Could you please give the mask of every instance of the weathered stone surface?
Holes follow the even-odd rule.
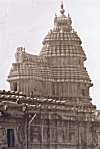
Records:
[[[7,79],[10,84],[11,92],[1,91],[0,92],[0,147],[9,147],[9,137],[11,140],[14,136],[14,147],[12,141],[10,145],[16,149],[21,149],[25,148],[30,149],[37,149],[41,148],[46,149],[98,149],[100,145],[100,111],[96,111],[96,106],[91,103],[91,98],[89,92],[91,86],[93,85],[89,77],[86,69],[83,62],[87,59],[83,49],[81,45],[82,44],[81,40],[76,33],[72,27],[72,22],[68,13],[67,18],[64,13],[65,11],[62,3],[61,8],[61,14],[58,18],[55,14],[54,23],[54,27],[46,36],[43,41],[43,47],[39,55],[28,54],[25,50],[25,48],[19,47],[16,52],[15,57],[16,61],[12,65],[9,75]],[[8,132],[10,131],[10,137]]]

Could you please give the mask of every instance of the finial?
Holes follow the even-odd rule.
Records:
[[[65,11],[63,7],[63,2],[61,0],[61,10],[60,11],[62,15],[63,15]]]
[[[63,2],[61,0],[61,9],[63,9]]]
[[[55,18],[57,18],[57,14],[55,12]]]
[[[70,17],[70,14],[68,12],[68,17]]]

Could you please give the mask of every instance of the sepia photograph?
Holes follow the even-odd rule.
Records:
[[[99,89],[100,87],[100,49],[99,51],[100,43],[100,0],[0,0],[0,149],[100,149],[100,93]]]

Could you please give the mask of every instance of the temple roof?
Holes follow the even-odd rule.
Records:
[[[70,49],[68,46],[71,46],[71,49],[73,49],[72,54],[75,54],[73,53],[74,49],[75,48],[79,55],[84,58],[85,61],[86,59],[86,57],[83,50],[80,50],[81,46],[80,46],[82,42],[81,41],[81,40],[77,34],[74,30],[71,25],[72,25],[72,21],[69,15],[69,13],[67,17],[64,13],[65,11],[63,7],[63,4],[61,4],[60,16],[56,17],[58,16],[55,14],[54,23],[54,28],[50,30],[46,36],[43,41],[43,45],[44,45],[40,53],[40,55],[47,56],[52,56],[52,52],[54,56],[57,55],[57,56],[61,56],[60,52],[62,48],[64,54],[68,55],[68,53]],[[59,46],[59,50],[57,49],[58,47],[56,46]],[[55,50],[53,49],[56,49],[56,53],[54,52]],[[64,46],[63,49],[61,46]]]
[[[74,30],[71,25],[72,23],[70,16],[67,16],[63,13],[65,12],[63,4],[61,4],[60,16],[55,15],[54,22],[54,27],[47,35],[44,39],[43,42],[43,47],[40,53],[40,55],[35,55],[27,53],[24,48],[21,47],[17,48],[16,56],[16,62],[14,63],[13,64],[7,80],[10,82],[12,90],[15,90],[22,91],[28,95],[29,96],[31,92],[34,92],[34,95],[38,95],[40,97],[45,97],[56,98],[54,97],[61,98],[66,98],[67,103],[70,101],[73,106],[73,101],[76,102],[76,98],[79,98],[82,103],[86,105],[91,105],[91,100],[89,92],[89,88],[93,85],[86,69],[84,65],[84,61],[86,60],[86,56],[81,44],[82,43],[80,38]],[[73,97],[73,99],[70,98]]]
[[[80,116],[81,121],[87,121],[87,118],[90,121],[95,121],[95,118],[94,113],[96,112],[96,108],[95,106],[80,104],[77,100],[76,104],[70,105],[70,103],[67,103],[66,100],[64,100],[60,99],[60,98],[56,100],[56,97],[55,99],[34,97],[28,97],[23,94],[20,92],[14,92],[10,91],[0,90],[0,112],[4,114],[9,114],[13,116],[21,116],[25,114],[25,107],[27,107],[28,113],[37,113],[41,110],[43,113],[47,111],[47,112],[54,113],[55,111],[63,117],[63,118],[73,120],[71,121],[76,121],[77,119],[77,113],[75,112],[78,112]],[[89,115],[91,114],[92,114],[90,118]],[[61,111],[63,111],[63,112],[61,115]],[[84,113],[83,116],[82,113],[83,113]],[[85,117],[84,114],[85,114],[86,114]]]

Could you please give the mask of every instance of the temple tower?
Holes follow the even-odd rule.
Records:
[[[91,100],[89,96],[89,89],[92,85],[91,81],[84,65],[84,61],[86,60],[86,56],[81,45],[82,44],[81,40],[78,36],[77,34],[72,27],[72,22],[69,13],[67,17],[66,17],[64,13],[65,11],[63,7],[63,4],[61,4],[61,8],[60,12],[61,14],[58,18],[56,14],[55,15],[54,22],[54,26],[53,30],[50,30],[50,31],[44,39],[43,42],[43,47],[40,53],[41,54],[37,56],[26,53],[25,49],[21,47],[18,48],[15,57],[16,55],[16,61],[11,69],[10,73],[8,77],[8,81],[10,82],[11,90],[14,90],[23,92],[29,96],[32,92],[34,95],[41,96],[50,97],[54,98],[55,97],[63,98],[76,97],[81,99],[79,100],[82,100],[87,103]]]
[[[67,17],[64,14],[65,11],[62,3],[61,7],[60,14],[61,12],[61,14],[58,18],[56,14],[54,20],[54,26],[53,30],[50,30],[50,31],[43,41],[43,45],[44,45],[40,53],[40,55],[46,58],[47,60],[48,65],[52,72],[53,86],[52,85],[53,91],[52,96],[59,97],[67,98],[69,99],[70,97],[73,98],[75,97],[80,98],[80,102],[82,100],[83,102],[88,104],[90,101],[91,100],[89,96],[89,89],[92,85],[91,81],[84,65],[84,61],[86,60],[86,56],[81,45],[82,44],[81,40],[78,36],[77,34],[72,27],[72,23],[69,13]]]
[[[82,44],[81,40],[78,36],[77,34],[72,27],[72,21],[69,15],[65,16],[65,12],[64,7],[62,2],[61,7],[60,14],[59,18],[55,13],[54,23],[54,27],[46,36],[43,41],[43,47],[39,55],[34,55],[30,54],[25,51],[25,48],[21,47],[17,48],[17,51],[15,55],[16,61],[17,62],[13,63],[7,80],[10,82],[10,88],[15,91],[22,92],[28,96],[34,97],[49,98],[56,99],[65,100],[70,106],[77,105],[77,103],[80,103],[80,105],[88,107],[95,109],[95,105],[92,105],[90,96],[89,91],[90,87],[94,84],[92,84],[85,67],[84,64],[85,59],[86,61],[86,56],[83,49],[81,45]]]
[[[30,133],[29,139],[28,137],[24,138],[19,134],[23,139],[24,144],[20,143],[16,143],[20,149],[25,148],[29,145],[30,149],[36,148],[37,149],[97,149],[98,145],[98,137],[100,140],[100,117],[96,115],[96,106],[92,104],[89,92],[90,87],[93,85],[89,77],[83,62],[87,59],[83,49],[81,45],[82,44],[81,40],[76,33],[72,27],[72,21],[68,13],[68,17],[64,14],[65,12],[63,2],[61,5],[60,16],[55,15],[54,22],[54,27],[46,36],[43,41],[43,47],[39,55],[33,55],[26,52],[25,48],[19,47],[15,55],[16,59],[15,63],[13,63],[7,80],[10,82],[10,88],[15,91],[22,92],[17,96],[15,92],[16,97],[14,100],[12,94],[8,97],[8,93],[1,93],[1,99],[6,98],[8,106],[9,114],[10,112],[13,118],[15,116],[16,120],[15,122],[24,129],[24,133],[27,137]],[[32,120],[31,126],[28,128],[28,123],[30,119],[30,116],[33,117],[35,113],[36,116],[33,122]],[[21,121],[17,121],[17,117],[16,114],[19,110]],[[27,111],[23,113],[23,106],[26,106]],[[2,101],[1,107],[3,109],[5,102]],[[16,110],[16,113],[13,114],[12,110]],[[2,96],[2,94],[7,94],[7,96]],[[22,126],[23,118],[25,123],[24,122]],[[16,129],[20,132],[17,128],[17,124]],[[19,142],[21,140],[19,137]],[[28,130],[28,134],[26,130]]]

